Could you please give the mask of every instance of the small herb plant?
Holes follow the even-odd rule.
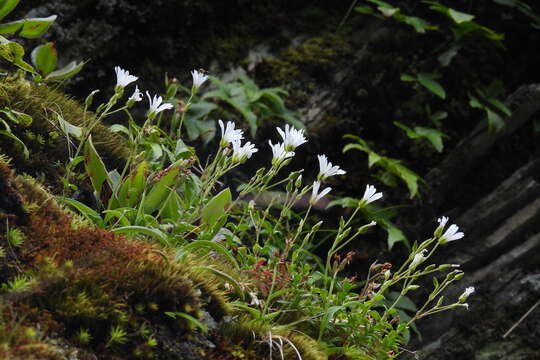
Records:
[[[201,258],[218,257],[230,265],[228,269],[200,265],[195,271],[210,272],[223,280],[222,288],[229,292],[235,312],[227,321],[266,330],[259,340],[291,349],[300,357],[294,336],[285,334],[302,333],[317,344],[314,350],[331,357],[341,355],[352,359],[379,358],[395,358],[400,354],[415,321],[441,311],[468,307],[466,302],[473,289],[468,289],[455,301],[446,302],[441,294],[447,286],[464,276],[458,265],[445,264],[439,265],[427,263],[439,247],[464,237],[456,225],[447,226],[448,218],[442,217],[432,236],[423,242],[412,244],[409,256],[395,271],[390,263],[374,263],[363,281],[344,277],[345,270],[356,256],[350,249],[365,233],[375,231],[378,222],[363,223],[358,216],[372,214],[383,194],[368,184],[362,199],[349,199],[343,204],[352,209],[350,216],[340,218],[337,229],[325,229],[322,221],[316,222],[312,216],[313,209],[322,198],[328,196],[332,189],[323,185],[330,177],[345,175],[345,171],[330,162],[325,155],[319,155],[319,175],[311,182],[302,178],[303,170],[292,171],[287,168],[295,154],[307,140],[303,130],[287,125],[276,130],[281,142],[269,141],[272,158],[266,167],[261,168],[234,189],[221,182],[226,174],[241,166],[259,152],[256,145],[244,139],[246,135],[232,122],[218,121],[221,137],[215,153],[202,165],[194,149],[186,146],[180,137],[183,118],[168,133],[159,127],[174,106],[159,96],[146,93],[149,105],[144,122],[138,126],[129,110],[144,98],[137,86],[129,99],[124,100],[125,89],[138,78],[116,67],[117,81],[114,93],[108,102],[97,106],[94,117],[89,116],[83,127],[76,127],[63,120],[65,132],[74,142],[65,182],[65,196],[58,199],[74,208],[97,226],[131,236],[152,239],[175,253],[177,262],[195,254]],[[108,169],[94,146],[91,130],[95,124],[111,114],[126,113],[128,125],[113,125],[113,129],[124,135],[131,150],[125,164],[121,169]],[[416,194],[417,175],[397,162],[372,152],[360,138],[345,150],[358,148],[369,153],[371,164],[378,164],[407,183],[411,196]],[[84,170],[91,181],[96,205],[92,207],[68,197],[74,188],[70,181],[78,170]],[[425,302],[417,307],[408,303],[408,295],[419,288],[419,280],[425,276],[434,277],[434,286]],[[113,347],[123,343],[127,334],[118,326],[109,330],[107,346]],[[170,317],[187,319],[192,328],[206,331],[206,326],[196,317],[179,312],[165,314]],[[207,76],[194,70],[190,100],[197,96]],[[275,188],[284,188],[285,196],[272,198],[268,204],[261,206],[257,199]],[[294,204],[303,198],[307,199],[308,209],[298,214],[292,211]],[[322,238],[330,250],[320,258],[314,252]],[[85,101],[88,108],[92,103],[92,93]],[[185,106],[188,110],[193,104],[188,101]],[[78,341],[86,341],[82,333]],[[379,224],[388,229],[384,220]]]

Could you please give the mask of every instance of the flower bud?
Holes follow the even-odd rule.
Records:
[[[295,182],[295,186],[296,188],[300,188],[302,184],[302,175],[300,174],[297,178]]]
[[[93,101],[94,95],[100,91],[101,90],[94,90],[89,94],[85,100],[85,105],[88,107],[90,107]]]
[[[431,264],[427,266],[424,270],[425,271],[430,271],[434,269],[435,269],[436,265],[435,264]]]

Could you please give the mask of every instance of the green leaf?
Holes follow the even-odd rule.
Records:
[[[387,245],[390,251],[396,243],[401,242],[407,242],[407,240],[405,236],[402,231],[390,222],[388,221],[383,221],[379,223],[387,232]]]
[[[32,62],[34,66],[39,71],[41,75],[46,76],[53,71],[56,67],[58,56],[55,46],[53,42],[51,42],[38,46],[32,51],[31,56]]]
[[[235,278],[228,274],[222,271],[209,266],[195,266],[197,267],[193,267],[193,270],[205,271],[210,272],[214,275],[224,280],[233,286],[237,292],[237,294],[244,298],[244,291],[242,290],[242,286]],[[233,303],[230,304],[233,305]]]
[[[356,208],[359,204],[360,200],[355,198],[348,197],[344,197],[344,198],[337,199],[329,202],[328,206],[327,204],[327,209],[332,207],[338,205],[344,208]]]
[[[403,165],[397,163],[392,167],[394,167],[398,176],[406,183],[410,193],[410,198],[412,198],[417,194],[418,188],[418,181],[420,178],[418,175]]]
[[[105,165],[102,159],[97,152],[92,142],[92,138],[93,137],[89,136],[85,144],[84,149],[85,167],[91,181],[97,197],[99,200],[103,184],[108,178],[108,173],[106,169]]]
[[[191,324],[200,329],[204,333],[208,332],[208,326],[205,324],[201,322],[192,316],[186,313],[180,312],[165,312],[165,315],[169,316],[173,318],[178,318],[176,317],[182,318],[186,320]]]
[[[82,70],[86,62],[80,62],[72,61],[64,67],[58,70],[52,72],[44,79],[45,81],[64,80],[70,78],[74,76]]]
[[[2,113],[11,121],[24,127],[27,127],[31,125],[33,121],[32,117],[29,115],[6,107],[6,108],[0,110],[0,113]]]
[[[409,138],[413,139],[426,138],[433,146],[438,152],[442,152],[443,148],[442,136],[446,136],[443,133],[436,129],[423,127],[416,127],[412,129],[401,123],[395,121],[394,124],[404,130]]]
[[[358,6],[354,8],[355,11],[363,14],[367,14],[371,15],[375,13],[374,12],[372,8],[368,6]]]
[[[142,234],[156,239],[163,245],[168,245],[169,241],[167,235],[163,232],[157,229],[148,227],[140,226],[125,226],[117,228],[111,230],[111,232],[122,234],[129,234],[127,235],[136,234]]]
[[[20,146],[23,152],[25,158],[28,159],[29,157],[29,151],[24,142],[21,140],[15,135],[10,131],[6,130],[0,130],[0,135],[3,135],[8,137],[15,141],[18,146]]]
[[[166,199],[170,191],[174,191],[178,185],[177,180],[180,171],[180,167],[185,164],[185,160],[179,160],[163,171],[158,181],[153,185],[151,190],[146,196],[143,203],[143,209],[146,214],[150,214],[160,208],[162,204]]]
[[[433,29],[437,28],[433,26],[424,20],[420,18],[411,16],[405,16],[403,20],[406,23],[414,27],[414,28],[417,33],[424,34],[427,30]]]
[[[80,127],[73,125],[65,120],[63,118],[60,114],[57,114],[57,121],[58,119],[60,129],[63,131],[66,136],[70,136],[70,135],[75,137],[79,140],[82,135],[82,127]]]
[[[377,6],[377,10],[382,13],[385,17],[391,17],[400,12],[400,9],[398,8],[391,8],[383,7],[379,6],[378,8]]]
[[[431,128],[419,127],[415,127],[414,129],[416,133],[423,137],[427,138],[429,141],[438,152],[442,152],[444,147],[442,139],[444,135],[443,133],[436,129]]]
[[[97,226],[102,227],[103,223],[103,219],[101,217],[96,211],[84,204],[74,199],[57,196],[56,200],[60,202],[71,206],[74,208],[82,215]]]
[[[381,156],[374,152],[370,151],[368,155],[368,167],[370,167],[370,169],[373,165],[378,163],[382,158]]]
[[[1,20],[7,16],[7,15],[13,11],[13,9],[17,6],[20,1],[21,0],[0,0],[0,20]]]
[[[413,312],[417,311],[417,307],[415,303],[408,297],[406,296],[402,296],[398,301],[396,304],[396,307],[402,309],[407,310]]]
[[[11,22],[0,24],[0,34],[16,34],[23,37],[28,38],[35,38],[39,37],[53,24],[57,17],[56,15],[54,15],[44,18],[34,18],[19,20]]]
[[[489,131],[496,132],[500,131],[505,125],[505,123],[501,116],[488,108],[484,108],[487,114],[488,125]]]
[[[219,243],[207,240],[197,240],[183,247],[182,249],[187,252],[194,252],[199,249],[206,248],[210,249],[219,254],[223,255],[232,264],[238,269],[240,268],[239,265],[234,256],[228,249]]]
[[[446,93],[444,89],[439,82],[436,81],[433,74],[425,73],[419,73],[417,79],[419,83],[428,89],[428,90],[442,99],[446,99]]]
[[[0,35],[0,56],[9,62],[20,68],[24,70],[35,74],[36,72],[34,68],[30,64],[26,63],[23,59],[25,52],[23,47],[19,44],[15,42],[8,40]]]
[[[400,79],[401,81],[408,82],[412,82],[417,80],[416,78],[408,74],[401,74]]]
[[[507,116],[511,116],[512,115],[512,111],[502,102],[495,98],[491,97],[490,98],[486,98],[486,101],[496,109],[502,113]]]
[[[145,161],[143,161],[133,170],[121,185],[117,195],[119,206],[133,207],[140,202],[141,196],[144,190],[145,186],[148,169],[148,163]]]
[[[232,200],[232,196],[229,188],[226,188],[219,193],[210,200],[202,210],[201,215],[201,222],[208,227],[212,227],[220,218],[226,214],[226,207],[230,204]]]
[[[475,17],[474,15],[469,14],[458,11],[451,8],[449,8],[448,11],[448,15],[455,23],[460,24],[464,22],[472,21]]]
[[[458,53],[461,48],[461,45],[456,43],[451,46],[438,56],[437,58],[440,64],[445,67],[449,65],[453,59]]]

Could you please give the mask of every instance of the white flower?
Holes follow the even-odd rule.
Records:
[[[311,205],[315,205],[321,198],[328,194],[331,190],[330,186],[326,188],[319,193],[320,183],[319,181],[314,181],[312,190],[312,194],[310,198],[310,203]]]
[[[296,129],[291,126],[287,124],[285,127],[285,131],[278,127],[277,130],[281,137],[282,137],[285,149],[289,152],[295,150],[295,148],[301,145],[307,141],[304,135],[304,130],[300,129],[300,130]]]
[[[143,97],[141,92],[139,90],[137,85],[136,88],[134,92],[133,93],[129,99],[128,97],[128,102],[132,102],[133,103],[141,101]]]
[[[439,224],[440,227],[444,229],[445,226],[449,219],[448,217],[443,216],[437,220]]]
[[[459,227],[454,224],[450,225],[446,231],[441,235],[442,232],[448,221],[448,218],[444,216],[438,219],[439,225],[435,232],[435,236],[439,237],[439,243],[442,244],[460,239],[464,237],[464,232],[459,232]]]
[[[148,115],[147,115],[149,118],[153,118],[159,113],[165,110],[173,108],[173,105],[169,103],[163,103],[163,99],[161,96],[155,95],[154,94],[153,100],[150,96],[149,92],[147,90],[146,94],[149,100],[149,106]]]
[[[242,146],[241,147],[241,142],[240,140],[236,140],[232,142],[233,152],[232,160],[235,162],[243,162],[251,157],[254,153],[258,151],[258,150],[253,143],[252,145],[251,142],[248,142]]]
[[[235,129],[235,125],[232,121],[228,121],[225,126],[221,118],[218,122],[221,129],[221,133],[222,137],[220,144],[223,148],[229,144],[243,139],[243,131],[240,129]]]
[[[129,72],[120,68],[121,67],[117,66],[116,65],[115,70],[117,78],[117,82],[116,86],[120,88],[123,88],[138,79],[138,77],[129,74]]]
[[[320,168],[320,171],[318,175],[318,178],[322,180],[326,179],[328,177],[336,175],[342,175],[346,173],[345,171],[340,169],[339,166],[333,166],[331,162],[330,163],[325,155],[317,155],[318,159]]]
[[[409,267],[411,270],[411,271],[413,270],[426,259],[425,253],[427,252],[427,249],[425,249],[415,255]]]
[[[191,73],[193,81],[193,85],[195,88],[199,88],[208,78],[208,76],[203,73],[196,70],[193,70]]]
[[[475,288],[473,287],[468,287],[464,290],[463,294],[459,297],[459,301],[460,303],[464,303],[468,298],[469,296],[475,292]]]
[[[251,299],[250,305],[259,307],[260,305],[261,307],[262,302],[259,298],[258,300],[257,293],[255,292],[249,292]]]
[[[360,206],[364,206],[379,199],[383,197],[383,196],[382,192],[376,193],[376,188],[372,185],[367,185],[363,196],[361,200],[360,201]]]
[[[278,163],[285,159],[289,158],[294,156],[296,154],[294,152],[286,151],[284,143],[282,143],[272,144],[270,140],[269,139],[269,143],[271,147],[273,155],[273,158],[272,162]]]

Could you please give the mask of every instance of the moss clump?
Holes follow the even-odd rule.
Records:
[[[309,38],[300,44],[286,48],[279,57],[266,59],[260,66],[258,70],[264,77],[280,84],[285,84],[302,77],[313,77],[326,79],[331,69],[335,68],[335,64],[344,60],[353,50],[350,39],[340,34],[327,32],[314,37]]]
[[[106,359],[182,358],[176,351],[189,345],[194,352],[202,354],[204,346],[190,344],[190,340],[195,333],[193,325],[189,321],[168,317],[165,312],[177,312],[187,314],[197,319],[203,319],[204,312],[209,312],[217,320],[229,312],[227,300],[218,285],[218,280],[208,273],[203,274],[193,269],[198,263],[188,257],[181,263],[170,262],[171,255],[161,249],[143,242],[131,240],[110,232],[75,223],[36,182],[23,177],[16,177],[5,163],[0,163],[0,179],[13,194],[13,202],[0,204],[3,217],[9,222],[19,222],[26,239],[20,248],[12,249],[12,256],[7,259],[0,270],[3,298],[15,313],[29,324],[38,324],[44,339],[58,336],[79,353]],[[0,224],[0,234],[5,234],[6,220]],[[15,338],[12,342],[16,348],[24,339]],[[36,341],[46,350],[49,343]],[[5,235],[0,235],[0,243],[6,243]],[[57,359],[43,355],[43,359]]]
[[[241,318],[237,321],[224,324],[221,330],[227,342],[223,342],[218,346],[219,351],[225,351],[235,355],[235,357],[226,358],[231,360],[250,359],[258,359],[279,358],[283,355],[285,359],[298,359],[298,353],[303,360],[327,360],[328,358],[326,354],[315,340],[301,333],[292,331],[284,327],[273,327],[261,322],[247,318]]]
[[[91,113],[84,111],[84,107],[64,94],[44,84],[37,84],[25,80],[22,74],[0,79],[0,109],[9,108],[26,114],[32,117],[32,123],[27,126],[11,122],[7,120],[14,134],[25,143],[30,152],[30,156],[27,160],[21,151],[8,136],[0,136],[0,150],[13,159],[13,163],[18,171],[38,176],[44,175],[46,182],[50,185],[59,186],[59,179],[64,171],[64,165],[69,159],[68,144],[64,135],[59,126],[58,116],[61,116],[65,121],[78,126],[82,125],[84,120],[93,117]],[[123,139],[117,135],[109,131],[106,126],[100,124],[93,130],[93,138],[99,151],[111,168],[120,167],[127,157],[128,149]]]

